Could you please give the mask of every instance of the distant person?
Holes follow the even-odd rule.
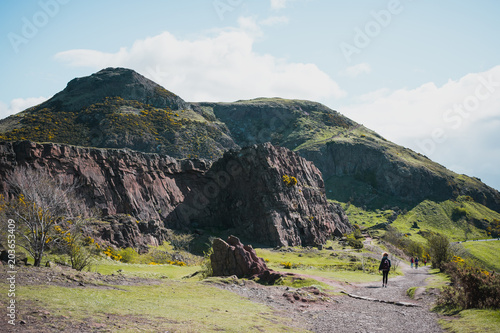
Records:
[[[388,257],[388,253],[383,253],[383,257],[381,260],[379,267],[379,272],[382,271],[383,275],[383,287],[387,287],[388,277],[389,272],[391,267],[391,262]]]
[[[414,259],[412,256],[410,261],[411,263],[411,268],[413,268],[414,260]]]
[[[425,258],[424,258],[424,265],[425,267],[427,263],[427,259]]]
[[[418,257],[416,257],[414,263],[415,261],[415,269],[418,269],[418,265],[419,261]]]

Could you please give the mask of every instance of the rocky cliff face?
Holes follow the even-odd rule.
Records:
[[[231,229],[235,233],[253,241],[272,246],[283,245],[307,245],[322,244],[331,234],[344,232],[351,227],[340,208],[330,205],[326,200],[321,174],[313,164],[284,148],[275,147],[269,144],[250,147],[239,152],[230,152],[213,165],[204,160],[177,160],[170,157],[124,150],[82,148],[56,144],[41,144],[25,141],[0,143],[0,192],[6,193],[10,190],[5,180],[9,171],[24,166],[49,172],[54,177],[61,177],[67,184],[78,183],[77,192],[88,208],[96,208],[105,216],[128,214],[136,220],[148,221],[152,228],[159,221],[172,228],[209,227],[220,229]],[[135,225],[127,220],[110,218],[110,228],[104,228],[106,238],[117,245],[154,243],[154,240],[137,240],[137,227],[141,232],[141,225]],[[283,175],[296,177],[298,183],[293,186],[285,185],[282,179]],[[161,243],[164,232],[157,228],[147,232]]]
[[[85,202],[87,207],[98,209],[103,215],[128,214],[141,220],[160,219],[165,219],[172,210],[181,202],[190,191],[189,187],[196,183],[208,169],[210,165],[206,160],[191,160],[179,161],[168,156],[141,153],[128,150],[99,149],[87,148],[56,144],[41,144],[25,141],[4,143],[0,144],[0,186],[3,193],[8,191],[7,185],[4,181],[7,173],[20,166],[25,166],[48,172],[55,177],[62,177],[67,184],[77,183],[79,195]]]
[[[344,201],[348,201],[350,196],[356,202],[364,204],[374,201],[383,201],[379,198],[394,198],[400,202],[409,204],[418,203],[427,199],[438,201],[443,201],[463,195],[471,196],[475,201],[496,211],[500,211],[500,193],[483,183],[479,179],[457,174],[419,154],[389,142],[381,144],[361,138],[350,141],[331,141],[316,149],[305,149],[300,151],[301,155],[310,160],[322,171],[325,178],[330,180],[329,184],[334,190],[337,186],[336,182],[350,179],[354,182],[364,182],[364,192],[354,187],[341,189]]]
[[[310,162],[287,149],[267,144],[250,146],[239,151],[228,152],[219,160],[214,163],[203,179],[198,191],[193,191],[172,215],[184,226],[188,221],[195,226],[227,229],[242,237],[267,245],[280,245],[301,246],[323,244],[329,236],[335,233],[340,234],[350,231],[350,225],[341,208],[327,202],[321,172]],[[297,184],[288,183],[283,180],[283,176],[296,178]]]

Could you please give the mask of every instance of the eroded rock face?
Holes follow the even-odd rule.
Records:
[[[99,239],[117,247],[122,248],[130,247],[136,249],[140,253],[147,253],[149,245],[154,246],[161,245],[163,241],[168,238],[168,231],[164,226],[163,222],[158,220],[140,221],[128,215],[121,214],[104,217],[102,222],[94,223],[91,225],[93,238]]]
[[[273,246],[303,246],[323,244],[334,233],[340,234],[349,231],[351,227],[345,214],[341,208],[327,202],[321,172],[311,163],[288,149],[267,144],[246,147],[240,151],[226,153],[223,158],[215,162],[202,181],[203,185],[189,196],[176,210],[182,224],[191,223],[198,227],[208,227],[229,229],[235,234],[258,243]],[[295,177],[297,184],[287,184],[282,176]]]
[[[267,266],[262,258],[257,257],[255,250],[249,245],[243,245],[237,237],[233,236],[229,236],[227,242],[217,237],[213,243],[213,253],[210,258],[213,274],[215,276],[230,276],[235,275],[239,278],[258,278],[268,283],[272,284],[284,274],[272,271]]]
[[[10,186],[5,182],[8,172],[23,166],[45,171],[69,184],[78,183],[77,193],[87,207],[98,210],[104,217],[126,214],[134,218],[111,217],[109,227],[103,227],[102,232],[111,243],[121,247],[139,247],[161,243],[164,238],[164,227],[175,229],[201,228],[231,229],[237,235],[257,243],[271,246],[292,245],[321,245],[333,234],[343,233],[351,229],[342,208],[327,203],[321,172],[311,163],[285,148],[275,147],[270,144],[257,145],[238,151],[229,152],[212,165],[205,160],[177,160],[168,156],[124,150],[85,148],[51,143],[41,144],[26,141],[0,143],[0,193],[8,194]],[[284,175],[297,178],[297,185],[287,185],[283,180]],[[135,221],[154,221],[149,224],[136,223]]]
[[[192,160],[178,161],[172,157],[153,154],[148,154],[127,150],[84,148],[66,145],[49,143],[43,144],[25,141],[21,142],[9,142],[0,144],[0,192],[5,194],[10,190],[5,180],[8,172],[22,166],[49,172],[54,177],[61,177],[66,184],[78,184],[77,193],[89,208],[94,208],[101,212],[103,216],[119,214],[129,214],[140,220],[164,220],[177,205],[182,202],[191,189],[209,168],[210,164],[203,160]]]

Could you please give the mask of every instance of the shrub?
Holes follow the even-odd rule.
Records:
[[[347,241],[348,245],[355,249],[362,249],[364,246],[363,242],[355,237],[353,234],[351,234],[347,236]]]
[[[129,248],[122,249],[118,251],[118,252],[121,257],[120,261],[121,261],[125,263],[134,263],[138,257],[139,255],[135,249],[128,247]]]
[[[296,178],[292,176],[284,175],[282,177],[283,182],[288,186],[294,186],[298,183]]]
[[[447,237],[441,234],[434,234],[429,237],[427,241],[428,241],[428,251],[432,261],[432,267],[441,269],[439,270],[444,272],[444,265],[450,261],[451,259],[450,243]]]
[[[110,246],[108,246],[103,252],[105,255],[112,259],[116,261],[120,261],[122,258],[122,257],[119,252]]]
[[[408,234],[404,234],[400,232],[395,228],[391,226],[386,226],[387,231],[383,237],[383,239],[387,242],[402,250],[406,255],[416,257],[422,257],[425,251],[422,245],[408,238]]]
[[[358,239],[365,238],[362,235],[362,233],[360,229],[359,225],[355,224],[353,227],[354,227],[354,232],[353,230],[352,234],[354,237],[354,238]]]
[[[467,217],[467,210],[463,207],[454,207],[452,211],[452,216],[451,216],[453,221],[457,221],[463,217]]]
[[[490,308],[500,308],[500,276],[481,269],[476,266],[470,266],[461,258],[455,256],[452,262],[445,264],[446,273],[450,276],[451,285],[444,288],[437,301],[437,306],[459,309],[464,309],[477,308],[481,309]]]
[[[500,237],[500,221],[496,219],[491,222],[490,221],[490,226],[487,227],[488,234],[492,237],[495,238]]]
[[[169,241],[175,250],[180,250],[189,251],[189,246],[192,241],[193,241],[194,237],[194,236],[190,234],[186,234],[174,233],[170,235],[169,236]]]
[[[207,278],[213,276],[213,272],[211,262],[211,256],[213,253],[213,248],[212,246],[213,240],[214,239],[210,240],[210,245],[209,249],[205,252],[204,253],[204,257],[201,267],[202,265],[201,274],[202,278]]]

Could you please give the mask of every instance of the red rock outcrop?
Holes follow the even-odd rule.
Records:
[[[262,282],[272,284],[285,274],[276,272],[268,268],[265,262],[262,258],[257,257],[255,250],[249,245],[243,245],[237,237],[233,236],[229,236],[227,242],[217,237],[213,242],[213,252],[210,257],[211,261],[212,271],[214,276],[230,276],[235,275],[239,278],[258,278]]]
[[[164,220],[179,203],[183,202],[185,197],[209,168],[211,163],[201,160],[187,160],[179,161],[171,157],[154,154],[149,154],[123,149],[107,149],[85,148],[60,144],[46,143],[42,144],[26,141],[21,142],[8,142],[0,143],[0,193],[6,194],[9,190],[8,185],[5,181],[7,173],[21,166],[25,166],[39,170],[45,170],[55,177],[61,177],[66,184],[78,183],[77,193],[85,202],[86,206],[98,209],[103,215],[128,214],[139,220]]]
[[[350,230],[351,226],[341,207],[329,203],[326,198],[321,172],[313,164],[288,149],[266,143],[248,147],[238,151],[226,152],[222,158],[215,162],[202,180],[202,185],[188,197],[175,211],[178,221],[183,225],[189,223],[197,227],[224,228],[241,237],[257,243],[272,246],[303,246],[324,244],[332,234],[340,235]],[[287,183],[282,176],[294,177],[297,184]]]
[[[249,147],[242,150],[229,152],[212,165],[203,159],[177,160],[168,156],[125,150],[86,148],[50,143],[42,144],[24,141],[0,143],[0,193],[8,194],[10,188],[5,180],[10,171],[23,166],[47,171],[54,177],[59,177],[67,184],[78,183],[77,191],[87,207],[99,210],[104,217],[119,214],[127,214],[133,218],[158,228],[149,229],[138,224],[117,222],[114,226],[102,231],[109,233],[108,239],[118,246],[140,246],[162,241],[165,233],[161,228],[166,227],[175,229],[204,228],[228,229],[235,234],[256,243],[272,246],[291,245],[313,245],[322,244],[334,233],[340,234],[349,230],[350,226],[342,209],[327,202],[321,173],[314,165],[287,149],[266,144]],[[297,185],[287,185],[283,180],[284,175],[297,178]],[[138,230],[155,238],[138,238]]]

